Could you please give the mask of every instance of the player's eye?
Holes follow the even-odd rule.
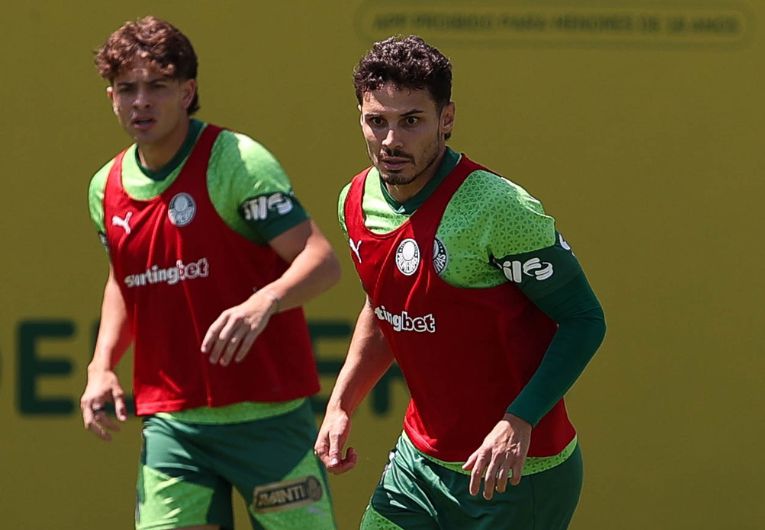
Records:
[[[378,116],[372,116],[367,119],[369,124],[375,127],[380,127],[384,125],[385,121],[382,117]]]
[[[409,116],[405,118],[405,124],[410,127],[418,124],[420,120],[420,118],[416,116]]]

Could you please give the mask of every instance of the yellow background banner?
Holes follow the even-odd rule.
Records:
[[[92,51],[124,21],[152,13],[172,21],[190,37],[200,58],[200,118],[249,134],[267,146],[283,163],[299,196],[340,253],[345,275],[339,287],[307,306],[323,381],[318,406],[330,391],[363,297],[336,220],[336,196],[346,181],[367,164],[351,81],[351,69],[374,40],[395,32],[418,32],[453,59],[457,113],[452,146],[522,185],[542,201],[577,254],[605,308],[610,331],[603,346],[569,396],[569,411],[578,429],[586,463],[585,488],[572,530],[761,530],[765,525],[762,480],[765,464],[762,450],[765,358],[761,222],[765,167],[765,44],[760,26],[765,4],[752,1],[487,2],[255,1],[63,2],[10,2],[0,18],[2,184],[0,222],[3,246],[0,281],[0,527],[30,530],[131,528],[141,423],[133,417],[110,445],[82,430],[78,402],[83,387],[108,264],[87,214],[88,179],[128,141],[117,124],[92,62]],[[340,530],[355,528],[399,431],[407,396],[401,379],[392,373],[374,392],[354,418],[351,443],[361,453],[357,469],[331,481]],[[130,358],[121,367],[123,383],[129,384]],[[243,506],[237,505],[239,527],[246,528]]]

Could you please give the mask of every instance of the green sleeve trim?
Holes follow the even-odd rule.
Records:
[[[309,219],[308,214],[293,195],[292,199],[294,207],[293,212],[278,217],[274,217],[257,225],[256,229],[266,242],[270,241],[290,229]]]
[[[253,242],[263,244],[309,218],[308,214],[295,197],[288,177],[275,157],[262,145],[245,135],[224,130],[217,139],[212,152],[208,172],[208,187],[212,201],[219,215],[231,228]]]
[[[491,257],[491,262],[502,272],[506,280],[518,286],[525,295],[532,299],[538,299],[552,292],[565,285],[573,278],[582,272],[580,264],[562,235],[556,233],[555,244],[549,247],[530,252],[504,256],[500,258]]]
[[[558,324],[558,328],[536,371],[524,388],[508,407],[507,412],[515,415],[534,425],[562,398],[580,375],[600,345],[605,335],[605,320],[602,309],[583,272],[582,271],[563,286],[548,294],[539,297],[532,291],[529,297],[533,303]]]

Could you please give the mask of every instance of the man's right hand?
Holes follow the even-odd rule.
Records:
[[[124,393],[117,376],[112,370],[89,370],[87,386],[81,398],[81,409],[85,429],[92,432],[104,441],[110,441],[112,432],[120,431],[119,423],[112,418],[103,407],[111,402],[114,406],[116,419],[123,423],[127,418],[127,410],[124,398]]]
[[[350,433],[351,421],[348,415],[342,411],[332,411],[328,410],[324,417],[314,449],[315,453],[325,466],[328,472],[335,474],[341,474],[353,468],[357,461],[357,454],[353,448],[349,447],[343,456],[344,447]]]

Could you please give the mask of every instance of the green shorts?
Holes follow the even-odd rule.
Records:
[[[143,427],[143,443],[137,487],[136,530],[166,530],[196,525],[215,524],[224,529],[233,529],[232,486],[238,490],[246,502],[254,530],[302,530],[308,528],[319,530],[334,530],[335,526],[325,472],[312,450],[316,435],[315,417],[307,400],[298,409],[270,418],[231,424],[195,424],[154,416],[145,419]]]
[[[406,436],[401,436],[361,521],[361,530],[494,530],[501,529],[524,530],[566,530],[577,505],[582,484],[582,459],[578,444],[563,462],[549,469],[524,476],[518,486],[509,485],[504,493],[495,492],[492,501],[485,500],[482,495],[472,496],[468,493],[470,475],[446,468],[416,450]]]

